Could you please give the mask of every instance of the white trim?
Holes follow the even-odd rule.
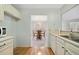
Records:
[[[16,45],[16,47],[31,47],[31,45],[22,44],[24,45],[20,44],[17,44],[19,45]]]
[[[32,46],[32,20],[31,20],[31,46]],[[48,38],[46,38],[47,39],[45,44],[45,47],[48,47]],[[48,15],[43,15],[43,16],[46,16],[47,17],[47,20],[46,21],[48,20]],[[47,24],[47,27],[48,27],[48,24]],[[48,29],[46,29],[48,31]],[[47,33],[49,33],[47,32]],[[38,14],[39,15],[39,14]],[[32,16],[32,15],[31,16]],[[42,15],[41,15],[42,16]],[[31,19],[31,18],[30,18]],[[48,35],[47,35],[48,36]]]

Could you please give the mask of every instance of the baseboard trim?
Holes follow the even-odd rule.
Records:
[[[31,44],[30,46],[28,45],[18,45],[15,47],[31,47]]]

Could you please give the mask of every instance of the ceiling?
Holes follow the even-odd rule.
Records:
[[[32,9],[37,8],[62,8],[63,4],[13,4],[13,6],[19,9],[26,8],[30,8],[28,9],[34,8]]]

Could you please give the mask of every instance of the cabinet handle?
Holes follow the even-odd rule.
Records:
[[[68,52],[68,50],[65,51]]]
[[[5,42],[4,44],[0,46],[1,47],[6,45]]]
[[[63,45],[62,48],[64,48]]]

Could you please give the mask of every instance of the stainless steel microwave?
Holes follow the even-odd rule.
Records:
[[[0,37],[6,36],[6,27],[0,27]]]

